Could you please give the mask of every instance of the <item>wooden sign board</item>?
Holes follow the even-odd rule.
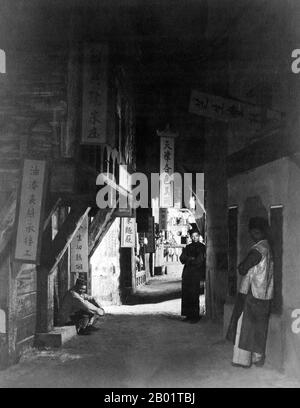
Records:
[[[136,223],[134,218],[125,217],[127,218],[121,218],[121,247],[124,248],[131,248],[135,247],[136,227]]]
[[[107,118],[107,97],[108,90],[107,86],[108,76],[108,44],[86,44],[84,48],[83,86],[83,96],[82,127],[82,143],[87,144],[98,144],[106,142]]]
[[[174,174],[174,137],[163,137],[163,135],[160,139],[160,175],[164,174],[163,178],[160,182],[160,207],[164,208],[173,207],[173,203],[174,199],[173,195],[173,187],[174,183],[170,177]]]
[[[162,230],[166,230],[167,228],[168,214],[168,210],[165,208],[160,208],[159,215],[159,229]]]
[[[70,269],[71,273],[83,273],[87,274],[89,270],[88,247],[88,215],[86,215],[83,220],[81,225],[78,229],[74,237],[71,242],[70,249]]]
[[[20,261],[27,263],[38,264],[40,255],[42,230],[43,224],[43,212],[45,196],[46,168],[46,161],[40,160],[24,159],[23,170],[21,180],[21,186],[19,192],[17,211],[16,234],[14,257],[16,261]]]
[[[248,124],[248,126],[257,131],[261,129],[263,120],[266,120],[267,124],[273,126],[280,126],[284,117],[284,113],[279,111],[268,109],[267,108],[263,114],[263,107],[261,106],[250,104],[232,99],[209,94],[195,90],[193,90],[191,94],[189,112],[199,115],[226,122],[235,121],[242,121]]]
[[[17,286],[17,296],[21,296],[29,293],[33,293],[36,292],[36,268],[35,266],[27,265],[22,265],[22,268],[18,274],[16,282]]]
[[[227,122],[231,121],[242,120],[248,122],[252,127],[260,129],[262,120],[262,111],[261,107],[244,103],[231,99],[205,93],[193,90],[191,94],[189,112],[202,116],[208,117],[213,119]]]

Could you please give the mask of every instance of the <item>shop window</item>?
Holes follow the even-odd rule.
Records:
[[[273,206],[270,210],[270,216],[271,238],[271,244],[273,253],[274,265],[274,296],[272,304],[272,312],[275,314],[282,314],[282,265],[283,243],[283,206]]]
[[[228,295],[233,298],[237,292],[237,267],[238,245],[238,206],[228,208]]]
[[[6,55],[4,50],[0,49],[0,72],[1,74],[5,74],[6,72]]]

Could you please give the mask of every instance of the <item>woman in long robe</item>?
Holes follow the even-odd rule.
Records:
[[[199,295],[200,297],[200,282],[205,279],[205,245],[199,241],[200,237],[199,232],[195,231],[191,235],[193,242],[185,247],[180,257],[180,261],[185,265],[183,270],[182,279],[182,308],[181,312],[182,316],[185,316],[185,320],[195,324],[200,318]]]
[[[273,297],[273,261],[271,249],[268,241],[266,232],[268,227],[267,221],[262,218],[257,217],[249,220],[249,231],[251,236],[255,243],[251,248],[246,258],[239,266],[239,273],[243,276],[226,338],[234,342],[234,347],[233,358],[232,365],[247,368],[251,367],[252,363],[258,366],[264,366],[266,346],[269,318],[271,309],[271,301]]]

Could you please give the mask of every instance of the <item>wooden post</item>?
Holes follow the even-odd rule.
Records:
[[[12,260],[11,251],[7,258],[8,276],[8,310],[7,331],[8,353],[8,364],[12,364],[15,363],[16,357],[16,338],[17,334],[16,313],[16,288],[15,281],[16,271],[15,273],[16,265]]]
[[[55,269],[65,253],[82,222],[84,218],[88,213],[90,211],[90,207],[86,208],[81,205],[77,205],[71,211],[63,224],[59,230],[52,243],[52,250],[51,248],[52,259],[54,259],[54,263],[51,265],[49,273],[52,273]]]
[[[83,218],[91,208],[85,208],[79,205],[72,210],[59,230],[53,241],[52,240],[52,226],[50,221],[50,223],[44,232],[43,236],[41,258],[41,265],[37,267],[37,333],[45,333],[51,331],[54,325],[54,296],[55,272],[63,256],[67,250],[73,237],[80,225]]]
[[[70,287],[70,279],[69,256],[69,246],[65,252],[61,260],[58,265],[57,269],[57,273],[54,273],[55,285],[54,284],[55,289],[54,300],[54,324],[55,326],[59,324],[58,313],[60,309],[64,296]],[[59,207],[58,212],[58,229],[62,226],[66,219],[68,215],[67,207]]]
[[[133,248],[131,248],[131,270],[132,272],[131,277],[131,281],[132,293],[135,293],[136,291],[136,266],[135,249]]]
[[[59,302],[61,301],[63,297],[66,292],[70,287],[70,278],[69,257],[69,247],[68,247],[59,265],[59,271],[58,280]],[[63,225],[63,224],[66,219],[68,215],[66,206],[60,210],[60,217],[61,219],[59,225]]]
[[[150,267],[150,258],[151,254],[149,253],[145,253],[145,266],[146,278],[146,282],[148,282],[151,276]]]
[[[43,235],[42,245],[41,260],[41,265],[37,266],[37,333],[45,333],[50,331],[53,329],[54,321],[54,277],[49,275],[49,268],[50,260],[48,256],[52,243],[52,226],[51,221]]]
[[[220,321],[223,317],[223,307],[226,299],[228,274],[228,259],[227,255],[228,247],[227,214],[227,183],[226,166],[227,144],[227,130],[226,125],[215,123],[210,123],[206,133],[206,157],[208,158],[205,165],[206,202],[207,218],[207,237],[206,260],[206,274],[207,278],[206,287],[206,312],[208,317]]]
[[[52,226],[51,217],[57,208],[60,201],[58,199],[53,206],[48,205],[47,212],[49,214],[44,223],[42,241],[40,265],[37,266],[37,318],[36,333],[43,333],[53,330],[54,320],[54,277],[49,275],[50,265],[54,262],[51,257],[52,237]]]

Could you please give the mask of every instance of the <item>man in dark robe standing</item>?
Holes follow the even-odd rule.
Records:
[[[200,242],[200,235],[198,231],[194,230],[190,233],[191,235],[192,243],[185,247],[180,257],[180,261],[185,265],[183,270],[182,279],[182,307],[181,314],[186,317],[184,320],[192,323],[196,323],[201,319],[199,306],[200,286],[200,282],[205,280],[205,245]]]

